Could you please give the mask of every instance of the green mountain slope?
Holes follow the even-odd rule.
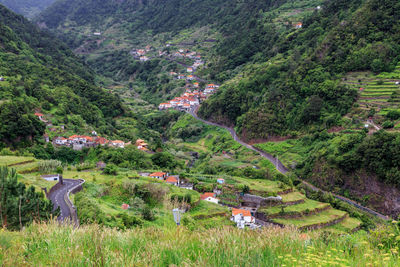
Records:
[[[123,111],[119,98],[106,92],[100,88],[94,85],[94,75],[84,63],[74,56],[67,46],[56,40],[50,35],[41,31],[24,18],[13,13],[4,7],[0,5],[0,76],[4,77],[4,81],[0,81],[0,140],[8,144],[14,144],[31,140],[43,134],[44,125],[33,115],[37,110],[46,113],[51,113],[60,118],[60,123],[68,123],[68,120],[79,120],[99,128],[107,125],[105,118],[120,115]]]
[[[15,12],[29,18],[32,18],[38,14],[53,3],[56,0],[0,0],[0,3],[4,5]]]

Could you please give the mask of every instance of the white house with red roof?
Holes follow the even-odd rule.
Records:
[[[57,137],[54,139],[54,143],[57,145],[66,145],[68,143],[68,139],[63,137]]]
[[[211,193],[207,192],[209,193],[205,193],[201,195],[201,200],[203,200],[217,204],[218,204],[219,200],[216,198],[216,194],[215,193]]]
[[[149,177],[156,178],[162,180],[164,180],[167,175],[167,173],[163,172],[153,172],[155,173],[151,173],[149,176]]]
[[[176,186],[178,186],[179,182],[178,178],[177,178],[173,176],[169,176],[165,181],[166,181],[166,183]]]
[[[125,146],[125,142],[120,140],[113,140],[112,142],[111,140],[111,145],[117,148],[124,148]]]
[[[233,208],[232,211],[232,215],[231,220],[235,222],[235,223],[239,223],[243,220],[246,223],[255,223],[255,218],[252,216],[250,210],[240,209]]]
[[[188,67],[187,70],[187,72],[191,73],[195,70],[191,67]]]

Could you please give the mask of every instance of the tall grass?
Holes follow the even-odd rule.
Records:
[[[299,232],[293,229],[267,228],[258,231],[246,230],[239,230],[233,227],[228,227],[198,231],[189,231],[185,227],[175,228],[137,228],[132,230],[120,231],[95,225],[83,226],[77,229],[67,226],[61,226],[56,223],[32,225],[21,232],[12,232],[1,230],[0,235],[0,265],[5,266],[369,266],[398,266],[400,262],[396,253],[392,252],[388,253],[373,246],[369,241],[369,234],[362,232],[353,235],[337,236],[315,232],[307,234]]]

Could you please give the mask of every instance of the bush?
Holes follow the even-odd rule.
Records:
[[[382,125],[383,128],[386,129],[393,128],[394,126],[394,122],[390,121],[385,121]]]
[[[117,166],[116,166],[113,164],[108,164],[105,168],[103,172],[104,174],[113,175],[117,175],[118,173],[118,171]]]

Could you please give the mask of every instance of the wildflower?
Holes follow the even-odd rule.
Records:
[[[392,221],[393,224],[397,224],[397,221],[395,220]]]

